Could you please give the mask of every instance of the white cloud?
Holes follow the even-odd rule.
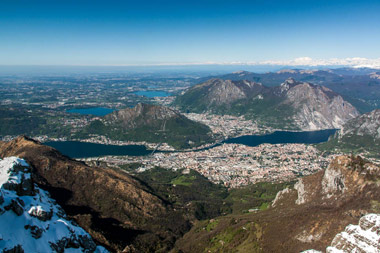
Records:
[[[338,65],[354,67],[359,67],[380,68],[380,58],[376,59],[371,59],[359,57],[345,58],[341,58],[319,59],[313,59],[309,57],[301,57],[292,60],[278,61],[277,60],[271,61],[272,60],[259,62],[255,63],[262,66],[262,64],[269,65],[279,65],[302,66],[331,66]]]

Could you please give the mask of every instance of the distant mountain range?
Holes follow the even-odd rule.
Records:
[[[190,120],[178,112],[167,107],[157,105],[143,104],[140,103],[133,108],[128,108],[116,111],[103,117],[101,120],[94,121],[77,134],[77,137],[84,138],[94,134],[103,135],[115,140],[120,140],[143,141],[157,143],[165,142],[177,148],[188,148],[201,145],[208,142],[212,142],[213,138],[209,127],[197,122]]]
[[[302,82],[310,82],[317,85],[322,85],[342,95],[344,99],[351,103],[361,112],[367,112],[380,107],[380,87],[379,70],[366,68],[339,68],[337,69],[313,70],[291,69],[284,69],[276,72],[258,73],[254,73],[246,71],[238,71],[230,74],[205,77],[197,80],[199,84],[213,78],[217,78],[225,80],[231,80],[235,81],[242,80],[246,80],[255,82],[259,82],[266,86],[279,86],[285,79],[292,78]]]
[[[327,143],[323,143],[319,145],[321,149],[328,150],[339,150],[347,152],[369,152],[373,156],[380,157],[380,109],[378,109],[373,111],[359,116],[351,120],[344,124],[341,130],[336,133],[334,137],[330,139]]]
[[[325,87],[305,82],[296,81],[292,78],[289,78],[279,86],[268,87],[254,81],[240,80],[234,80],[212,79],[189,88],[185,93],[177,97],[173,104],[177,106],[183,111],[190,112],[210,112],[220,114],[243,115],[250,119],[257,121],[261,125],[268,126],[280,129],[303,130],[311,130],[339,128],[348,120],[360,115],[355,107],[343,99],[340,95]],[[238,75],[247,75],[244,72]]]

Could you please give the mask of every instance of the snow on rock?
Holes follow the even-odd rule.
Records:
[[[31,169],[25,160],[15,157],[0,159],[0,248],[1,252],[94,252],[108,252],[104,248],[96,245],[89,234],[71,221],[68,220],[64,212],[61,208],[54,200],[50,198],[49,193],[41,189],[33,183],[31,176]]]
[[[348,225],[343,232],[337,234],[332,241],[331,246],[327,247],[326,253],[334,253],[357,252],[376,253],[380,252],[380,214],[368,214],[360,218],[359,225]],[[302,251],[305,252],[315,252],[312,250]]]
[[[380,215],[376,214],[368,214],[359,219],[359,225],[348,225],[343,232],[340,233],[335,236],[330,247],[328,247],[326,251],[327,253],[338,252],[365,252],[369,253],[380,252]]]

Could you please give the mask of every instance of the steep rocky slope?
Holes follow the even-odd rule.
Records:
[[[288,79],[279,86],[273,87],[266,87],[258,83],[247,81],[236,81],[217,79],[213,79],[192,87],[182,95],[177,98],[174,104],[178,106],[184,111],[200,112],[209,111],[224,114],[242,115],[255,120],[262,124],[284,129],[290,129],[313,130],[339,128],[347,121],[359,115],[358,111],[351,104],[346,101],[339,95],[326,87],[318,86],[305,82],[298,82],[291,78]]]
[[[90,235],[71,221],[68,220],[65,213],[60,206],[56,204],[54,200],[50,198],[49,194],[35,185],[31,176],[31,167],[27,164],[25,160],[14,157],[8,157],[0,160],[0,249],[4,252],[62,252],[69,249],[75,249],[84,252],[108,252],[102,247],[97,247]]]
[[[350,224],[357,224],[362,216],[371,213],[380,213],[380,193],[378,183],[380,176],[380,167],[365,161],[359,157],[340,156],[334,159],[328,168],[313,175],[302,178],[295,184],[294,188],[288,188],[278,193],[270,209],[264,211],[251,214],[220,217],[205,223],[199,223],[176,244],[176,250],[186,252],[244,252],[248,251],[253,252],[298,252],[310,249],[323,250],[332,243],[335,236]]]
[[[320,145],[321,149],[331,150],[336,149],[341,150],[345,152],[369,152],[369,155],[380,157],[380,111],[379,109],[359,116],[347,122],[337,134],[326,143]]]
[[[198,146],[212,141],[211,130],[206,126],[200,123],[190,120],[176,111],[167,107],[155,105],[143,104],[140,103],[133,108],[128,108],[114,112],[105,116],[100,120],[95,121],[77,134],[80,137],[87,137],[94,134],[103,135],[116,140],[121,140],[144,141],[156,143],[166,142],[177,148],[188,148],[194,146]]]
[[[363,113],[368,112],[374,109],[378,108],[378,99],[380,95],[380,84],[379,73],[376,69],[360,68],[341,68],[339,69],[316,69],[312,70],[294,69],[284,69],[276,72],[258,73],[254,73],[246,71],[239,71],[225,75],[208,77],[202,78],[198,80],[198,83],[204,82],[212,78],[217,78],[225,80],[234,80],[232,81],[246,80],[255,82],[259,82],[266,86],[272,87],[280,85],[285,80],[289,78],[293,78],[302,82],[309,82],[327,87],[332,90],[342,95],[345,99],[351,103]]]
[[[347,122],[344,126],[339,133],[339,138],[348,138],[351,136],[370,136],[375,139],[380,140],[380,109],[378,109],[371,112],[362,115],[358,117]]]
[[[0,157],[17,156],[26,160],[33,169],[33,180],[42,188],[49,191],[52,196],[63,208],[69,216],[73,218],[82,227],[98,242],[112,250],[135,249],[140,252],[147,251],[165,251],[172,246],[176,238],[186,231],[190,226],[188,219],[184,217],[182,213],[176,211],[162,199],[150,193],[147,187],[123,172],[105,168],[95,167],[89,167],[82,163],[69,159],[50,147],[45,146],[25,137],[20,137],[8,143],[0,143]]]
[[[293,79],[287,79],[281,86],[281,92],[286,94],[286,98],[282,105],[290,105],[296,112],[293,118],[301,129],[310,130],[334,128],[340,128],[346,121],[359,115],[358,111],[348,102],[344,101],[342,97],[324,86],[316,86],[306,82],[297,82]]]

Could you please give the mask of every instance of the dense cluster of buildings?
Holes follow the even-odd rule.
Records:
[[[106,162],[107,164],[117,166],[130,163],[137,163],[141,164],[137,171],[141,172],[158,166],[169,169],[194,169],[214,183],[221,183],[228,187],[232,188],[246,185],[262,181],[276,182],[289,181],[294,179],[299,176],[311,174],[323,168],[327,167],[331,158],[322,156],[318,150],[312,146],[303,144],[263,144],[257,147],[253,147],[237,144],[224,144],[219,146],[201,151],[179,152],[162,152],[156,153],[150,156],[140,157],[110,157],[96,158],[96,160]],[[85,159],[87,162],[95,159]]]
[[[219,136],[223,139],[245,135],[259,134],[271,132],[273,129],[259,127],[256,123],[251,120],[246,120],[243,115],[239,117],[235,116],[227,115],[203,114],[191,113],[186,113],[185,116],[190,119],[204,124],[210,127],[211,131],[217,136]]]

